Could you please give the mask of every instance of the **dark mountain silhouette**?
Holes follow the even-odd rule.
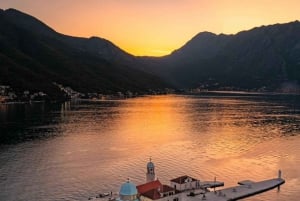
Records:
[[[165,88],[166,84],[161,81],[158,77],[129,66],[137,59],[122,50],[107,40],[95,37],[87,38],[72,37],[58,33],[37,19],[14,9],[0,10],[0,85],[9,85],[21,94],[25,90],[29,90],[35,92],[42,91],[46,93],[54,99],[63,97],[63,94],[53,82],[68,86],[77,91],[85,93],[89,92],[108,93],[113,93],[119,91],[124,92],[128,90],[136,92],[143,92],[149,89]]]
[[[271,90],[277,90],[285,86],[297,86],[300,81],[300,22],[297,21],[289,23],[264,26],[241,32],[235,35],[217,35],[207,32],[200,33],[193,38],[182,47],[169,55],[164,57],[158,58],[145,57],[140,59],[145,62],[144,69],[157,74],[179,87],[197,87],[201,86],[207,88],[224,88],[229,87],[235,89],[258,89],[265,88]]]
[[[9,85],[21,93],[26,89],[34,92],[43,91],[53,98],[59,98],[64,95],[53,82],[68,86],[79,92],[87,92],[110,93],[129,90],[138,92],[170,86],[189,88],[221,89],[252,90],[277,90],[297,88],[300,81],[300,22],[296,21],[291,23],[270,25],[256,28],[233,35],[216,34],[204,32],[198,34],[179,49],[164,57],[135,57],[122,50],[107,40],[97,37],[85,38],[68,36],[58,33],[37,19],[14,9],[0,10],[0,85]]]

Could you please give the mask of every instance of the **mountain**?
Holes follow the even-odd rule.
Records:
[[[84,93],[114,93],[119,91],[124,92],[128,90],[135,92],[144,92],[150,89],[154,89],[163,88],[167,86],[161,79],[154,75],[132,67],[136,60],[135,57],[125,52],[110,42],[104,39],[95,37],[87,38],[74,37],[65,35],[58,33],[37,19],[31,16],[14,9],[9,9],[5,10],[0,10],[0,85],[8,85],[14,89],[19,95],[25,91],[36,92],[44,92],[52,99],[64,98],[64,93],[54,83],[70,87],[76,91]]]
[[[179,87],[196,87],[222,89],[220,88],[255,90],[261,89],[276,90],[282,90],[283,87],[296,87],[299,91],[300,75],[300,22],[296,21],[289,23],[258,27],[247,31],[243,31],[233,35],[215,34],[207,32],[200,33],[190,40],[184,46],[164,57],[158,58],[144,57],[140,58],[145,64],[143,67],[145,71],[153,72]]]
[[[31,16],[14,9],[0,10],[0,85],[9,85],[20,95],[25,91],[46,93],[52,99],[62,99],[65,95],[57,85],[67,86],[78,92],[87,93],[101,93],[108,94],[122,91],[144,92],[150,89],[159,89],[172,86],[180,88],[223,89],[244,90],[299,91],[300,75],[300,22],[296,21],[284,24],[278,24],[254,28],[250,30],[240,32],[234,35],[216,34],[208,32],[199,33],[182,47],[176,50],[169,55],[162,57],[136,57],[127,53],[109,41],[98,37],[85,38],[68,36],[57,32],[39,20]]]

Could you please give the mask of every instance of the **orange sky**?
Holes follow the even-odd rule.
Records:
[[[96,36],[108,39],[121,48],[130,53],[136,55],[152,55],[154,56],[165,55],[176,49],[178,49],[199,32],[206,31],[229,34],[252,28],[257,26],[294,21],[300,19],[300,0],[0,0],[0,7],[4,9],[11,8],[15,8],[38,18],[59,32],[69,35],[89,37]]]

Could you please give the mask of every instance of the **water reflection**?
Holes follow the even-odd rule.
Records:
[[[55,134],[57,130],[51,126],[48,125],[53,125],[54,122],[58,123],[59,119],[55,118],[51,115],[51,111],[56,110],[56,105],[47,105],[44,103],[37,103],[35,104],[0,104],[0,127],[1,131],[0,138],[0,144],[5,144],[16,143],[32,139],[50,137],[51,134]],[[28,131],[32,128],[34,128],[34,132]]]
[[[187,125],[183,131],[183,124],[188,122],[186,115],[183,113],[184,107],[178,101],[161,96],[149,97],[146,102],[144,98],[139,98],[131,100],[122,106],[121,113],[122,117],[116,126],[116,132],[123,134],[115,136],[117,141],[122,141],[123,143],[118,145],[121,147],[130,147],[131,151],[134,147],[138,148],[142,146],[145,151],[148,148],[158,148],[162,145],[169,142],[184,140],[184,134],[189,133],[190,129]],[[132,143],[134,144],[127,144]]]
[[[50,105],[45,104],[29,105],[1,105],[0,109],[1,127],[5,131],[1,138],[1,144],[17,144],[2,147],[0,151],[0,197],[6,200],[83,200],[90,196],[102,191],[118,191],[119,185],[128,177],[137,184],[145,182],[145,165],[150,155],[154,159],[158,177],[166,184],[170,178],[185,174],[198,178],[211,180],[216,176],[218,180],[223,180],[227,186],[235,185],[237,181],[247,179],[257,180],[276,177],[278,169],[282,169],[287,182],[278,193],[270,192],[248,200],[300,200],[300,186],[298,166],[300,159],[299,139],[300,129],[300,123],[299,104],[292,99],[279,97],[269,97],[253,96],[249,97],[191,96],[154,96],[118,101],[72,102]]]

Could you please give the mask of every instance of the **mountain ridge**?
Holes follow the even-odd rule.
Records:
[[[24,91],[41,92],[46,93],[50,99],[64,98],[65,94],[53,83],[57,83],[66,86],[70,87],[76,91],[83,93],[111,93],[131,91],[136,92],[145,92],[149,90],[161,89],[169,86],[154,75],[132,67],[130,62],[134,58],[107,40],[96,37],[88,38],[82,38],[63,35],[55,31],[37,19],[14,9],[9,9],[0,12],[0,55],[2,59],[0,62],[0,85],[9,85],[16,91],[18,96],[22,96]]]
[[[160,58],[140,58],[146,60],[144,70],[148,70],[154,72],[178,87],[190,88],[219,89],[252,90],[267,89],[272,91],[281,89],[283,83],[292,82],[299,92],[300,72],[300,21],[294,21],[289,23],[271,25],[252,28],[250,30],[228,35],[222,34],[217,35],[209,32],[202,32],[196,35],[184,45],[170,54]],[[165,69],[160,69],[162,65]]]
[[[200,32],[171,54],[160,57],[148,57],[133,56],[106,39],[93,36],[89,38],[70,36],[59,33],[38,19],[15,9],[0,10],[0,37],[0,84],[10,85],[17,89],[20,93],[28,88],[33,91],[46,91],[49,96],[58,97],[64,96],[54,83],[62,84],[80,92],[114,93],[118,91],[144,91],[174,86],[178,88],[197,88],[205,90],[264,90],[273,91],[282,90],[283,86],[291,86],[299,92],[300,74],[300,24],[298,20],[287,23],[256,27],[245,31],[241,31],[236,34],[216,34],[209,32]],[[19,79],[12,79],[15,75]]]
[[[88,46],[89,45],[83,43],[89,43],[93,40],[93,43],[98,43],[94,45],[103,46],[105,46],[111,49],[111,51],[116,52],[118,51],[127,56],[133,56],[111,42],[109,40],[95,36],[92,36],[88,38],[75,36],[71,36],[60,33],[56,31],[38,19],[32,16],[15,9],[11,8],[7,9],[3,11],[8,14],[13,21],[13,23],[18,25],[25,29],[30,29],[36,33],[36,34],[40,34],[52,37],[59,40],[66,40],[63,42],[67,42],[67,43],[75,48],[81,49],[85,49],[84,46]],[[89,48],[90,52],[97,53],[97,50],[90,50],[93,48]]]

